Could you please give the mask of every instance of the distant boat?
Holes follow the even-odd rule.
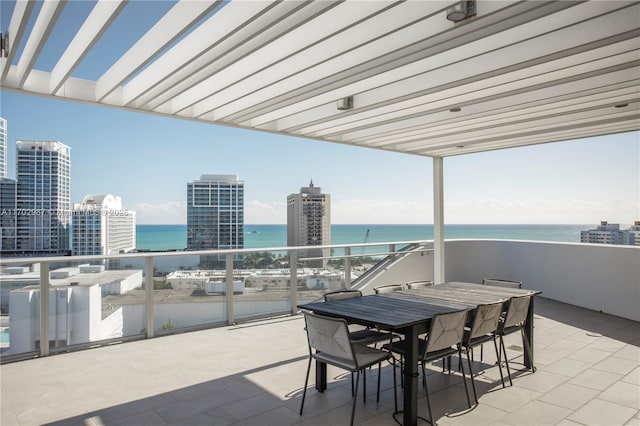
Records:
[[[259,233],[259,231],[253,230],[251,231],[250,231],[247,233],[255,234]]]

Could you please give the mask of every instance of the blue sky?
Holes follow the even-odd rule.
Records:
[[[237,174],[245,183],[245,223],[286,223],[286,197],[311,181],[332,196],[332,223],[432,223],[432,160],[428,158],[353,147],[201,123],[0,91],[0,116],[8,120],[8,177],[15,177],[15,140],[58,140],[72,147],[72,203],[79,203],[87,193],[121,195],[125,207],[137,211],[139,223],[186,223],[186,184],[204,174]],[[627,225],[640,218],[640,133],[634,132],[603,137],[454,157],[445,158],[445,223],[513,223],[596,224],[601,220]],[[94,79],[103,72],[110,55],[120,54],[128,48],[126,32],[144,32],[147,19],[171,6],[171,2],[153,2],[155,9],[151,10],[148,2],[131,2],[123,16],[96,46],[99,53],[88,57],[74,73],[74,77]],[[87,14],[94,3],[81,1],[68,3],[61,17],[70,23],[52,37],[63,47],[81,22],[74,14]],[[13,3],[4,0],[0,3],[2,28],[7,28]],[[46,49],[35,65],[39,69],[50,69],[54,65],[46,52],[59,53]]]
[[[286,223],[286,197],[311,181],[332,196],[332,223],[432,223],[432,160],[428,158],[353,147],[107,108],[1,91],[0,115],[8,120],[8,177],[15,177],[15,140],[58,140],[72,147],[72,202],[79,203],[85,195],[110,193],[121,196],[125,207],[137,211],[139,223],[186,223],[186,184],[204,174],[237,174],[245,183],[245,221],[250,224]],[[446,158],[444,162],[445,178],[445,223],[526,223],[595,224],[602,220],[625,225],[640,219],[640,136],[637,132]]]

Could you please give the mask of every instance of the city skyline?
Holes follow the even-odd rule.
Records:
[[[2,91],[1,116],[7,120],[8,177],[15,177],[15,140],[60,140],[73,149],[71,202],[79,202],[87,193],[115,193],[121,195],[128,208],[137,211],[139,224],[186,224],[185,183],[193,179],[193,174],[239,174],[246,183],[245,222],[257,224],[286,224],[286,196],[311,179],[333,195],[332,222],[337,224],[432,223],[432,160],[428,158],[322,142],[61,101]],[[566,224],[595,224],[603,220],[624,225],[634,223],[640,211],[640,133],[633,132],[607,136],[445,158],[444,163],[445,223]],[[34,122],[33,115],[43,118]]]

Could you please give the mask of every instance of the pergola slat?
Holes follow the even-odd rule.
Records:
[[[56,25],[65,25],[62,7],[75,8],[77,2],[44,1],[32,26],[29,22],[35,2],[16,1],[9,27],[8,57],[0,59],[2,88],[125,109],[351,145],[435,157],[469,153],[640,129],[637,89],[640,70],[640,1],[477,1],[477,14],[457,23],[447,20],[446,11],[453,1],[406,2],[390,0],[371,2],[345,1],[179,1],[155,21],[144,23],[150,29],[127,43],[131,47],[122,54],[107,58],[106,72],[94,80],[82,80],[71,75],[100,44],[99,40],[127,10],[130,2],[99,0],[68,46],[56,46],[53,70],[37,69],[38,60]],[[353,96],[352,109],[338,109],[337,100]]]

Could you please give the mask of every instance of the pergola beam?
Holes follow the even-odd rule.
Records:
[[[0,80],[3,84],[6,78],[11,65],[16,57],[16,47],[19,46],[25,32],[29,18],[36,2],[26,1],[18,1],[15,5],[11,18],[8,29],[3,35],[6,44],[5,48],[6,56],[0,55],[0,68],[1,66]]]
[[[69,76],[95,44],[127,4],[128,0],[99,0],[94,7],[55,66],[51,73],[50,90],[50,94],[55,94],[63,85]]]
[[[97,103],[103,100],[110,94],[122,83],[133,75],[141,68],[151,60],[162,50],[179,38],[182,34],[219,4],[221,0],[216,1],[206,0],[193,1],[181,0],[174,6],[122,56],[99,78],[96,84],[96,91],[95,96]]]
[[[32,30],[27,40],[17,65],[16,70],[16,85],[19,89],[23,87],[32,70],[34,65],[46,43],[50,34],[54,27],[66,3],[66,0],[50,0],[43,3]]]

